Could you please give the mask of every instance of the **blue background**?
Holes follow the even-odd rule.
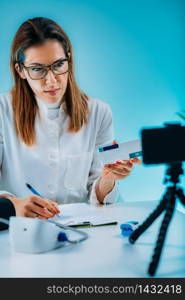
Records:
[[[9,67],[10,46],[16,31],[21,23],[27,19],[38,16],[48,17],[58,22],[64,29],[72,41],[75,59],[77,80],[82,90],[91,96],[98,98],[109,103],[113,111],[115,134],[115,138],[120,142],[138,138],[141,127],[146,126],[161,125],[166,121],[180,121],[175,112],[185,109],[185,87],[184,83],[185,73],[185,45],[184,41],[185,9],[185,2],[181,0],[78,0],[40,0],[24,1],[20,0],[10,1],[0,0],[0,26],[1,30],[0,49],[0,92],[7,91],[11,86],[11,77]],[[164,166],[154,166],[150,167],[136,166],[131,176],[120,183],[120,191],[126,201],[157,200],[166,188],[162,185]]]

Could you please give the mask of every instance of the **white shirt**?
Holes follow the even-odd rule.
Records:
[[[17,136],[14,125],[11,101],[11,94],[8,92],[0,95],[0,195],[13,195],[20,198],[26,198],[32,194],[30,190],[26,187],[25,183],[29,183],[34,188],[43,196],[62,204],[63,203],[85,202],[98,203],[95,191],[95,185],[102,171],[102,163],[98,160],[98,147],[112,143],[113,138],[112,114],[108,105],[102,101],[90,98],[88,105],[90,111],[87,126],[84,126],[78,133],[70,133],[67,131],[69,118],[63,108],[63,104],[58,103],[51,105],[44,102],[36,98],[39,108],[41,118],[36,117],[35,123],[36,135],[36,145],[31,147],[24,144]],[[111,203],[117,198],[118,194],[117,184],[113,189],[104,199],[104,203]]]

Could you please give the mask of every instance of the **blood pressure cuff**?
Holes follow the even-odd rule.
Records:
[[[0,198],[0,218],[3,218],[8,220],[11,216],[15,216],[16,212],[15,213],[15,208],[12,202],[8,199],[4,198]],[[8,225],[4,224],[5,223],[0,222],[0,230],[3,230],[8,228]]]

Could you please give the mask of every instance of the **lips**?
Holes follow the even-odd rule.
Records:
[[[45,92],[55,92],[59,90],[60,89],[54,89],[50,90],[46,90]]]

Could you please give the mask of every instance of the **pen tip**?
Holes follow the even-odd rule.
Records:
[[[28,188],[32,188],[31,187],[27,182],[26,185]]]

